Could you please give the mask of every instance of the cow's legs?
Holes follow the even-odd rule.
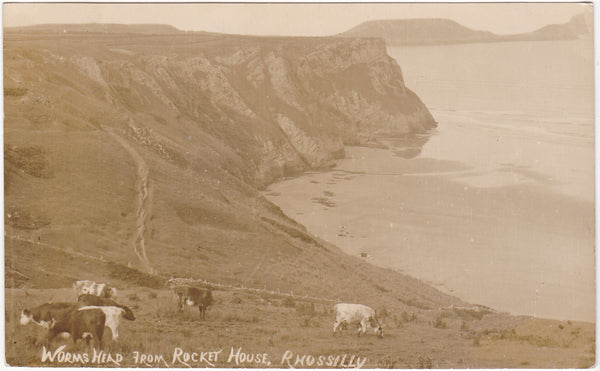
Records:
[[[50,346],[52,341],[59,333],[59,332],[53,329],[49,329],[45,341],[43,341],[49,348]]]
[[[113,341],[117,341],[119,334],[118,335],[118,330],[117,326],[114,325],[110,327],[112,334],[112,339]]]
[[[336,322],[334,325],[334,334],[335,336],[335,332],[339,330],[340,334],[341,334],[344,329],[346,329],[347,323],[345,320],[338,320],[336,317]]]
[[[360,336],[365,334],[367,329],[367,320],[363,319],[360,323],[358,333],[359,338]]]
[[[105,328],[104,324],[100,323],[97,323],[94,330],[95,330],[92,337],[93,337],[94,343],[94,347],[101,349],[103,345],[103,337]],[[116,332],[116,328],[115,328],[113,333],[113,339],[115,338],[114,333]],[[113,331],[113,327],[109,327],[112,331]],[[115,336],[118,337],[118,334]]]
[[[343,322],[339,322],[337,320],[334,324],[333,329],[333,335],[335,336],[336,333],[342,323]],[[341,334],[341,330],[340,328],[340,332]]]
[[[183,312],[185,307],[185,298],[181,295],[178,294],[178,310],[179,312]]]
[[[201,305],[199,305],[198,308],[199,308],[200,318],[203,320],[205,320],[205,310],[206,308]]]

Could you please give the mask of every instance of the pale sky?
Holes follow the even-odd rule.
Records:
[[[260,35],[326,36],[342,32],[367,20],[413,18],[450,18],[470,28],[491,31],[499,34],[531,31],[552,23],[564,23],[574,15],[592,8],[590,4],[566,3],[425,3],[411,3],[299,4],[195,4],[191,3],[163,4],[140,3],[136,4],[74,4],[26,3],[8,4],[3,5],[3,27],[51,23],[120,23],[129,24],[150,23],[169,24],[181,30]]]

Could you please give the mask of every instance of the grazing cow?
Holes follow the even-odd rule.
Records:
[[[89,345],[89,336],[93,337],[97,345],[101,345],[105,320],[105,314],[100,310],[87,311],[79,312],[77,303],[45,303],[31,310],[25,309],[21,311],[20,325],[26,325],[32,322],[48,330],[47,339],[48,345],[58,334],[66,332],[70,334],[74,343],[79,339],[86,338]],[[102,328],[97,329],[100,323]]]
[[[74,303],[45,303],[31,310],[25,309],[21,310],[20,323],[22,325],[26,325],[31,322],[32,322],[48,330],[55,329],[57,324],[63,324],[69,321],[70,316],[73,310],[77,309],[77,305]],[[49,336],[54,336],[59,333],[53,334],[49,333]]]
[[[342,303],[340,304],[336,304],[334,308],[336,317],[336,321],[333,327],[334,336],[338,329],[342,332],[340,326],[354,323],[359,325],[358,336],[366,334],[367,324],[374,328],[375,334],[381,338],[383,334],[382,328],[378,321],[374,310],[367,306],[359,304],[352,304]]]
[[[197,305],[199,309],[201,319],[205,319],[206,308],[212,304],[213,298],[211,290],[207,289],[203,289],[194,287],[184,286],[178,286],[173,289],[178,298],[178,309],[181,313],[184,309],[186,304],[190,306],[194,306]]]
[[[73,285],[74,290],[77,297],[84,294],[88,294],[106,298],[115,297],[117,290],[114,288],[109,286],[104,283],[97,283],[93,281],[83,280],[81,281],[76,281]]]
[[[135,316],[132,310],[128,307],[124,305],[118,303],[112,299],[104,298],[93,295],[87,294],[78,296],[78,302],[80,306],[112,306],[122,308],[124,311],[122,317],[127,320],[131,321],[135,320]]]

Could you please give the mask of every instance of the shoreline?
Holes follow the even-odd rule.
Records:
[[[384,150],[360,147],[347,147],[345,159],[340,160],[335,168],[322,172],[305,173],[302,177],[271,184],[263,194],[313,234],[341,248],[345,253],[355,256],[368,253],[370,263],[409,275],[444,292],[474,304],[481,304],[516,315],[525,315],[540,318],[591,321],[593,317],[586,315],[553,315],[546,309],[560,306],[555,311],[567,313],[569,309],[548,299],[570,282],[591,283],[591,288],[573,290],[563,301],[572,303],[581,314],[595,292],[593,272],[590,280],[587,264],[590,252],[593,259],[593,250],[585,249],[586,240],[594,243],[593,230],[586,230],[586,225],[594,223],[593,202],[558,193],[542,182],[527,182],[489,187],[466,185],[460,178],[479,171],[459,162],[421,158],[405,159],[394,156],[394,148]],[[450,246],[463,255],[462,259],[481,260],[469,273],[472,282],[461,278],[461,270],[454,272],[443,264],[465,265],[460,260],[444,255]],[[528,302],[519,309],[497,300],[478,300],[486,294],[470,295],[468,291],[500,291],[512,297],[511,301]],[[373,192],[387,195],[387,201],[377,205],[380,209],[368,209],[372,201],[362,196],[348,202],[358,192]],[[419,269],[403,261],[407,260],[428,266],[438,273],[420,274]],[[543,275],[541,291],[521,276],[532,276]],[[404,212],[384,209],[400,199]],[[382,172],[389,163],[401,167],[403,171]],[[488,270],[492,278],[476,279],[473,270],[484,275]],[[365,152],[387,153],[387,157],[363,156]],[[393,182],[393,189],[381,188],[384,182]],[[520,268],[514,266],[511,256],[521,262]],[[479,283],[493,280],[485,290]],[[567,281],[564,285],[549,271]],[[527,261],[535,262],[537,268],[528,267]],[[514,277],[507,285],[501,278]],[[282,203],[282,198],[294,198],[298,201],[288,200]],[[521,290],[533,293],[515,295]],[[498,215],[489,214],[490,206]],[[507,271],[497,267],[506,265]],[[568,245],[580,250],[569,250]],[[297,187],[287,185],[295,182]]]

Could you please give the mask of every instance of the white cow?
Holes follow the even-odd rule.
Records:
[[[84,294],[88,294],[106,298],[115,297],[117,290],[114,288],[109,286],[104,283],[97,283],[93,281],[85,280],[77,281],[73,284],[74,291],[77,297]]]
[[[368,325],[374,328],[375,334],[380,337],[383,337],[383,333],[382,328],[376,317],[375,310],[365,305],[359,304],[340,303],[335,305],[334,309],[336,317],[336,321],[333,327],[334,336],[338,329],[342,332],[340,326],[350,324],[359,324],[358,336],[363,335],[366,333]]]
[[[79,311],[83,310],[94,309],[99,309],[103,311],[106,317],[105,322],[105,327],[111,328],[112,335],[112,339],[117,342],[118,336],[118,327],[121,316],[125,313],[125,309],[119,307],[113,306],[85,306],[78,309]]]

